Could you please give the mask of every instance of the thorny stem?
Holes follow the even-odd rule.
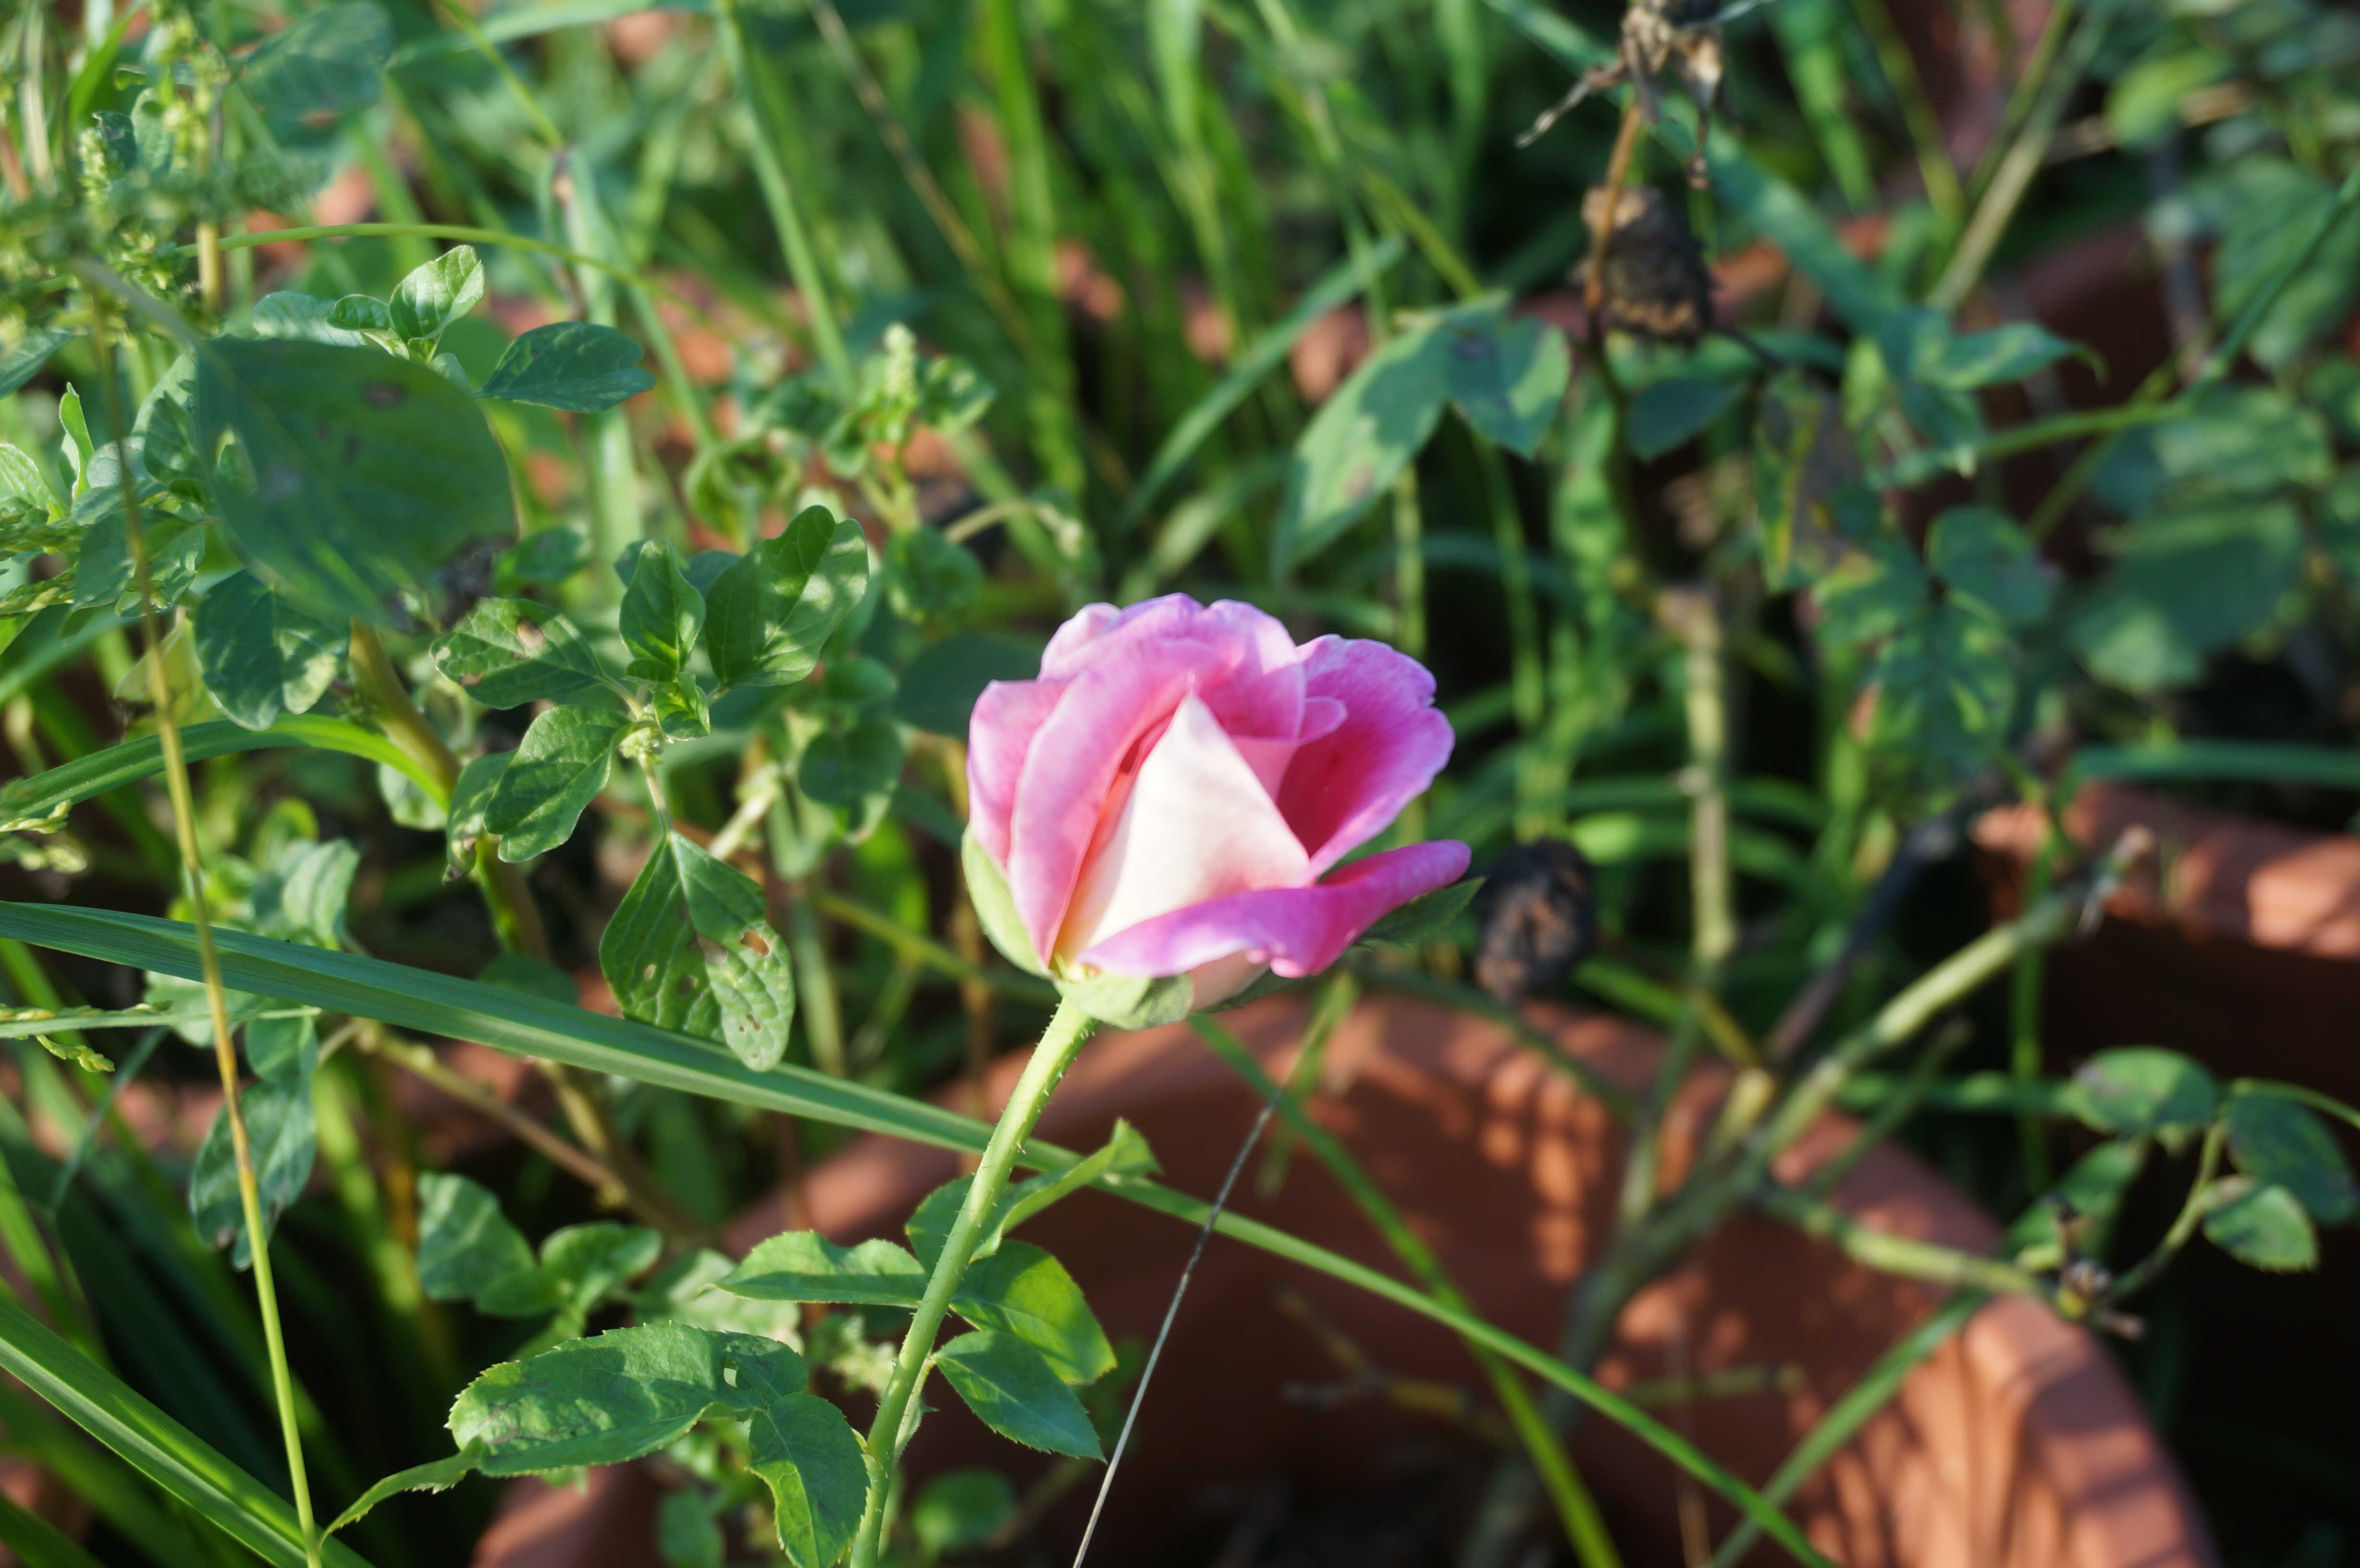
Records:
[[[1017,1157],[1047,1105],[1054,1089],[1096,1027],[1096,1020],[1069,1000],[1059,1004],[999,1118],[906,1334],[865,1445],[869,1488],[851,1555],[852,1568],[877,1568],[882,1539],[886,1499],[911,1407],[933,1363],[935,1337],[1006,1185]]]
[[[211,920],[189,772],[173,706],[163,626],[132,475],[136,471],[120,408],[109,337],[104,329],[93,333],[118,453],[126,540],[141,595],[151,702],[155,708],[167,787],[195,934],[237,1179],[241,1208],[295,1507],[308,1568],[320,1568],[322,1544],[315,1523],[250,1139],[240,1101],[238,1060]]]

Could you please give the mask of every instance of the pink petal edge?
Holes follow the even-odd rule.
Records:
[[[1343,721],[1332,732],[1300,746],[1278,792],[1280,810],[1311,855],[1315,877],[1387,828],[1408,802],[1425,791],[1450,757],[1455,738],[1448,722],[1432,704],[1435,678],[1415,660],[1380,642],[1325,637],[1304,647],[1306,713],[1316,705],[1340,704]]]

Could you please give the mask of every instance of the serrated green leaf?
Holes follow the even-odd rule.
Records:
[[[2019,631],[2044,617],[2054,595],[2055,581],[2018,524],[2004,514],[1989,508],[1970,506],[1951,508],[1937,517],[1928,534],[1926,565],[1953,595],[1986,610],[2004,626]]]
[[[592,645],[567,616],[525,600],[487,598],[478,600],[454,626],[431,645],[436,668],[486,706],[505,709],[543,700],[562,702],[580,698],[601,685],[605,672]]]
[[[628,1461],[656,1451],[683,1436],[725,1394],[722,1345],[716,1336],[684,1324],[657,1324],[620,1329],[565,1343],[485,1371],[460,1394],[450,1413],[448,1427],[460,1447],[481,1444],[481,1470],[489,1475],[515,1475]]]
[[[400,1471],[379,1480],[325,1528],[323,1534],[332,1535],[362,1519],[377,1506],[398,1495],[414,1491],[437,1493],[448,1490],[474,1470],[482,1452],[479,1447],[468,1447],[450,1455]]]
[[[869,1483],[863,1446],[840,1410],[827,1401],[811,1394],[796,1394],[757,1414],[749,1424],[750,1468],[771,1490],[779,1545],[794,1568],[829,1568],[848,1546],[861,1518]]]
[[[463,766],[452,789],[445,820],[446,846],[445,881],[456,880],[469,874],[474,866],[476,843],[486,832],[485,813],[513,753],[501,752],[475,757]]]
[[[1008,1333],[1040,1353],[1058,1377],[1069,1383],[1089,1383],[1113,1367],[1115,1356],[1081,1291],[1063,1265],[1044,1249],[1022,1241],[1006,1240],[991,1256],[973,1261],[953,1299],[953,1311],[978,1327]]]
[[[1011,1185],[1003,1192],[977,1246],[975,1260],[993,1256],[1011,1231],[1065,1197],[1109,1175],[1144,1175],[1159,1168],[1144,1138],[1127,1122],[1119,1118],[1105,1145],[1062,1171],[1040,1174]],[[973,1179],[963,1175],[933,1191],[914,1210],[905,1226],[917,1258],[929,1269],[934,1265]]]
[[[1670,376],[1649,384],[1632,397],[1626,421],[1626,438],[1633,453],[1644,459],[1654,459],[1686,444],[1708,429],[1737,398],[1740,389],[1728,382]]]
[[[1296,443],[1273,549],[1273,568],[1282,573],[1321,551],[1364,516],[1421,451],[1438,422],[1449,397],[1448,331],[1437,323],[1398,333],[1363,362],[1314,416]]]
[[[206,688],[229,717],[247,729],[267,729],[284,713],[305,713],[320,700],[343,666],[347,636],[340,627],[311,615],[275,593],[249,572],[239,571],[210,588],[197,610],[192,635],[194,650]]]
[[[2082,1065],[2071,1080],[2070,1104],[2077,1117],[2098,1131],[2117,1135],[2144,1135],[2176,1127],[2201,1127],[2210,1122],[2219,1101],[2213,1078],[2202,1067],[2177,1052],[2153,1048],[2124,1048],[2100,1052]]]
[[[935,1355],[936,1367],[980,1421],[998,1433],[1026,1446],[1085,1459],[1101,1458],[1098,1437],[1080,1400],[1039,1351],[1002,1331],[978,1330],[949,1342]]]
[[[790,684],[808,677],[831,633],[862,598],[867,586],[867,548],[858,526],[815,505],[799,513],[778,537],[759,542],[716,579],[706,593],[707,613],[704,642],[720,686]]]
[[[617,568],[628,583],[619,613],[619,633],[630,656],[626,674],[656,684],[669,683],[678,677],[696,642],[705,619],[705,597],[687,580],[677,550],[666,540],[644,539],[628,548]]]
[[[567,706],[550,709],[536,717],[493,785],[484,811],[484,828],[499,837],[498,857],[508,862],[524,861],[559,846],[570,837],[580,814],[606,787],[617,746],[628,725],[622,715],[602,709]]]
[[[654,386],[654,376],[639,364],[643,354],[639,343],[616,329],[588,322],[572,321],[546,324],[525,332],[511,343],[477,395],[576,412],[596,412],[614,407]]]
[[[242,452],[245,480],[232,483],[224,468],[216,488],[225,527],[241,553],[270,583],[314,614],[385,623],[396,619],[398,595],[424,593],[441,568],[479,540],[509,536],[512,528],[506,461],[471,398],[434,371],[374,351],[296,341],[207,339],[197,354],[196,424],[206,450],[234,433]]]
[[[984,1467],[947,1471],[932,1478],[920,1492],[910,1514],[911,1527],[923,1550],[935,1556],[983,1544],[1012,1517],[1017,1507],[1013,1487],[1004,1474]]]
[[[882,1238],[866,1241],[850,1247],[838,1246],[814,1232],[800,1231],[777,1235],[757,1245],[717,1288],[733,1294],[759,1300],[858,1305],[914,1306],[923,1297],[928,1272],[908,1250]]]
[[[2313,1111],[2290,1100],[2272,1095],[2241,1094],[2230,1099],[2224,1117],[2228,1153],[2237,1169],[2261,1182],[2285,1189],[2313,1217],[2329,1225],[2349,1220],[2360,1207],[2360,1192],[2355,1192],[2352,1171],[2332,1131]]]
[[[461,245],[415,267],[400,280],[386,306],[392,329],[399,337],[411,342],[435,343],[451,323],[470,313],[485,296],[485,280],[481,264],[472,246]]]
[[[287,1206],[300,1195],[311,1174],[316,1148],[316,1127],[311,1081],[307,1078],[255,1082],[241,1092],[240,1105],[252,1153],[266,1239]],[[213,1247],[231,1247],[233,1266],[244,1269],[251,1261],[250,1239],[246,1228],[235,1160],[225,1108],[216,1116],[197,1153],[190,1179],[189,1205],[198,1236]]]
[[[2194,681],[2207,657],[2272,622],[2300,586],[2308,544],[2300,513],[2287,502],[2223,499],[2181,511],[2143,517],[2129,530],[2114,565],[2070,620],[2068,639],[2093,675],[2133,691],[2150,691]]]
[[[2210,1207],[2202,1225],[2206,1236],[2245,1265],[2271,1272],[2306,1271],[2317,1267],[2318,1244],[2311,1220],[2295,1196],[2282,1187],[2258,1183],[2249,1177],[2232,1177],[2216,1182],[2207,1196]]]
[[[801,1342],[802,1313],[798,1303],[737,1295],[717,1287],[737,1267],[726,1254],[707,1248],[677,1258],[638,1290],[633,1298],[633,1310],[639,1322],[679,1322],[711,1330],[764,1336],[792,1345]]]
[[[333,5],[294,21],[264,41],[240,65],[242,84],[278,141],[286,146],[315,145],[333,138],[342,119],[375,104],[380,95],[383,71],[393,49],[392,29],[379,6],[364,2]]]
[[[486,1188],[464,1177],[431,1171],[418,1178],[419,1233],[416,1265],[421,1288],[432,1301],[448,1301],[473,1299],[501,1281],[531,1271],[536,1262],[527,1240],[501,1213],[497,1197]]]
[[[1454,313],[1448,319],[1447,371],[1448,397],[1473,428],[1496,443],[1529,459],[1558,411],[1570,379],[1571,361],[1563,332],[1538,321],[1507,315],[1502,307]]]
[[[563,1313],[576,1331],[583,1317],[654,1264],[661,1252],[661,1236],[651,1229],[602,1221],[564,1227],[544,1238],[538,1260],[525,1272],[506,1274],[484,1286],[476,1294],[477,1308],[495,1316],[530,1316],[552,1311]]]
[[[625,1016],[724,1042],[748,1066],[766,1071],[782,1059],[794,1007],[794,981],[783,942],[767,921],[762,893],[751,879],[675,833],[658,844],[605,929],[598,950],[601,967]]]

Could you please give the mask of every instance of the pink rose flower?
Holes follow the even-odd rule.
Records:
[[[1279,621],[1251,605],[1172,595],[1124,608],[1091,604],[1065,624],[1044,652],[1039,679],[988,685],[972,713],[968,766],[972,834],[1005,876],[1018,920],[1042,966],[1068,978],[1092,970],[1137,976],[1190,975],[1196,1007],[1231,996],[1268,968],[1291,978],[1323,970],[1388,910],[1460,878],[1470,864],[1466,844],[1430,841],[1338,866],[1346,855],[1383,831],[1448,760],[1454,735],[1432,702],[1434,679],[1419,663],[1378,642],[1326,637],[1298,647]]]

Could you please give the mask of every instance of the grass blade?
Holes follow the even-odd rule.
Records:
[[[435,781],[389,738],[344,720],[320,715],[290,715],[264,730],[249,730],[229,721],[210,721],[186,726],[180,735],[184,755],[191,761],[238,752],[289,746],[338,751],[398,768],[433,796],[442,794]],[[124,742],[0,788],[0,821],[33,821],[161,771],[164,763],[159,737],[148,735]]]

